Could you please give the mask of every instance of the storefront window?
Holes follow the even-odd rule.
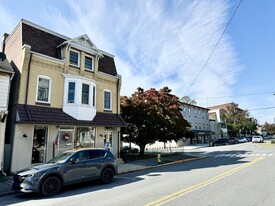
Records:
[[[95,146],[95,128],[93,127],[77,127],[75,128],[75,132],[74,147],[77,148],[94,148]]]

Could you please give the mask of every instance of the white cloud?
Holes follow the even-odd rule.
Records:
[[[61,10],[45,6],[44,10],[48,21],[52,21],[52,25],[59,25],[54,30],[71,37],[76,37],[86,32],[92,40],[99,48],[115,55],[115,59],[118,72],[122,75],[123,81],[121,95],[131,95],[139,86],[145,89],[154,88],[160,89],[165,86],[171,88],[173,93],[180,97],[187,95],[194,99],[200,99],[201,97],[228,96],[233,95],[232,86],[236,81],[238,73],[242,68],[238,61],[236,52],[231,42],[230,36],[225,33],[218,46],[194,84],[189,88],[201,70],[216,44],[229,20],[231,13],[229,13],[230,7],[228,1],[224,0],[200,1],[202,0],[186,1],[112,1],[82,1],[82,5],[77,1],[68,1],[69,12],[65,13]],[[210,100],[197,100],[199,106],[210,106],[221,103],[219,98]],[[231,101],[229,98],[222,101]]]
[[[102,49],[115,55],[116,59],[118,72],[123,75],[122,95],[129,95],[133,93],[138,86],[148,89],[152,87],[160,88],[166,85],[174,91],[172,92],[180,97],[186,95],[185,93],[198,74],[214,47],[221,35],[229,18],[227,1],[216,0],[210,1],[200,1],[195,1],[106,1],[86,1],[79,5],[78,1],[67,1],[71,10],[67,15],[56,9],[47,10],[49,21],[54,21],[54,23],[62,26],[55,28],[60,32],[67,34],[72,37],[87,33],[97,46]],[[214,54],[193,86],[187,94],[192,97],[207,96],[213,96],[231,94],[230,86],[234,83],[239,66],[229,37],[225,35],[221,41]]]

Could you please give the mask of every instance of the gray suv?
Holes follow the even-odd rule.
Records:
[[[28,192],[38,192],[45,196],[51,196],[57,194],[60,190],[62,186],[94,179],[100,179],[104,184],[112,182],[115,174],[117,173],[117,167],[115,158],[111,152],[105,149],[83,149],[81,150],[72,150],[66,151],[60,154],[45,164],[38,164],[28,168],[19,171],[14,175],[14,179],[12,187],[13,191]]]

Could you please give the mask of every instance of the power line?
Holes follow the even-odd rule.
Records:
[[[274,109],[275,109],[275,107],[265,107],[267,108],[262,108],[250,109],[246,110],[249,111],[261,110]]]
[[[220,41],[224,35],[231,22],[237,11],[239,7],[242,2],[242,0],[240,0],[238,4],[229,21],[226,26],[217,42],[214,47],[204,64],[198,74],[194,80],[191,84],[189,88],[187,90],[186,89],[185,96],[194,84],[209,61],[217,47]]]
[[[244,94],[236,95],[226,96],[210,97],[206,97],[195,99],[197,100],[208,99],[206,100],[212,99],[216,99],[229,98],[236,97],[251,96],[257,95],[270,94],[275,94],[274,90],[273,92],[263,92],[248,94]]]

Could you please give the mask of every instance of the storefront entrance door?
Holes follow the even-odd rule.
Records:
[[[32,155],[32,164],[37,163],[41,163],[45,162],[46,152],[47,138],[47,134],[48,130],[47,126],[34,126],[33,140]]]

